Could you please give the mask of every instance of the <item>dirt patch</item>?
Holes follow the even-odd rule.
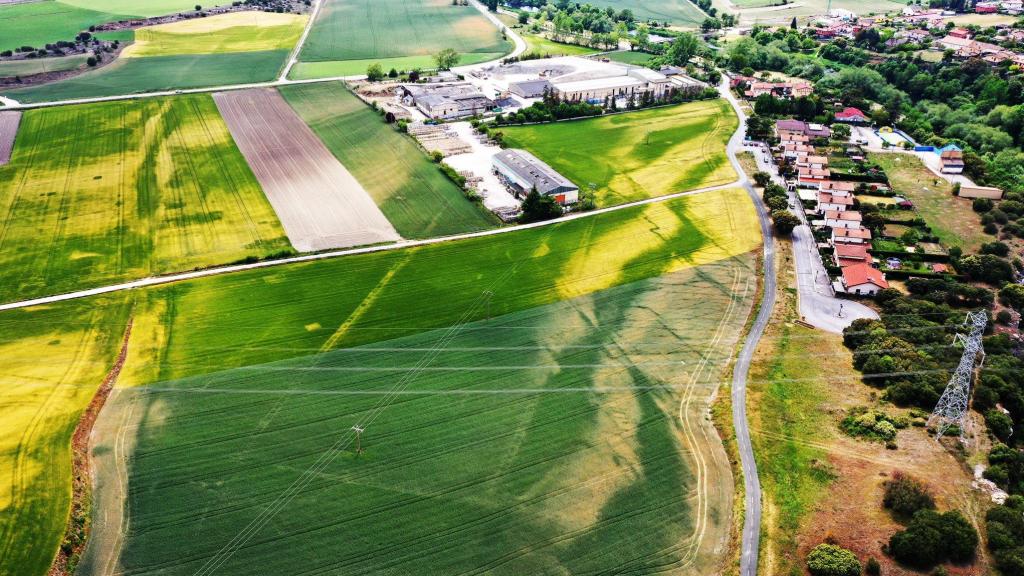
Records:
[[[61,545],[47,576],[63,576],[73,574],[78,561],[85,547],[90,531],[90,512],[92,477],[89,450],[90,438],[96,419],[110,394],[127,357],[128,345],[133,321],[129,319],[118,356],[89,404],[81,416],[72,437],[72,493],[71,512]]]
[[[299,251],[313,251],[395,241],[401,238],[363,187],[298,116],[275,89],[254,89],[214,94],[214,99],[234,139],[259,181],[282,223],[292,245]]]
[[[11,157],[17,132],[20,124],[21,116],[21,111],[0,111],[0,166],[8,164]]]

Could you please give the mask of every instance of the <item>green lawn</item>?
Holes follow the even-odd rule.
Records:
[[[439,0],[327,0],[303,48],[300,59],[305,62],[347,61],[352,60],[365,61],[415,56],[428,57],[445,48],[451,48],[464,55],[464,62],[468,63],[472,60],[465,56],[474,53],[491,54],[503,54],[511,51],[512,43],[503,39],[497,27],[471,6],[457,6],[450,2]],[[361,63],[357,73],[365,73],[366,63]]]
[[[599,205],[607,206],[706,186],[729,183],[737,178],[725,155],[725,146],[736,127],[737,118],[724,100],[714,100],[575,121],[531,126],[502,128],[510,148],[525,148],[550,164],[586,192],[593,183]]]
[[[24,76],[41,73],[62,71],[75,69],[86,64],[88,56],[83,54],[63,57],[40,58],[17,61],[0,61],[0,77]]]
[[[918,158],[907,153],[871,154],[869,161],[880,165],[888,176],[894,191],[904,196],[914,204],[917,213],[925,220],[942,244],[948,247],[958,246],[969,252],[977,251],[982,243],[993,241],[994,237],[985,233],[978,214],[973,211],[971,200],[953,197],[951,184],[928,170]]]
[[[203,87],[207,86],[264,82],[274,80],[290,53],[286,50],[217,54],[195,54],[121,59],[103,68],[66,80],[34,87],[7,91],[2,94],[26,103],[42,102]]]
[[[381,117],[339,83],[327,83],[281,87],[281,92],[296,111],[313,129],[337,158],[360,182],[398,232],[405,238],[420,238],[480,230],[496,225],[495,217],[483,208],[467,200],[460,189],[432,163],[410,138],[384,123]]]
[[[47,307],[3,313],[0,317],[0,329],[5,335],[0,347],[4,360],[0,365],[3,392],[0,396],[0,508],[0,574],[24,576],[46,575],[62,538],[69,515],[71,489],[71,470],[70,438],[81,412],[89,402],[117,355],[130,311],[123,298],[95,298]]]
[[[209,95],[190,96],[30,110],[25,113],[10,164],[0,170],[0,302],[53,294],[157,274],[234,261],[251,256],[264,256],[290,248],[279,221],[230,136]]]
[[[522,33],[521,35],[527,44],[527,53],[535,53],[547,56],[557,56],[584,55],[596,53],[597,50],[587,47],[578,45],[556,42],[539,35]]]
[[[119,561],[126,573],[192,574],[260,513],[356,422],[370,423],[370,408],[436,345],[445,348],[407,388],[416,395],[399,397],[369,425],[361,458],[343,451],[217,572],[223,574],[294,572],[294,566],[340,573],[453,573],[475,569],[496,573],[579,573],[605,570],[646,572],[668,566],[706,573],[728,538],[732,480],[716,441],[707,444],[704,400],[721,379],[755,294],[753,250],[758,246],[755,212],[742,190],[730,190],[492,237],[212,278],[147,291],[136,305],[136,326],[124,386],[143,385],[121,393],[104,422],[120,422],[130,409],[139,420],[129,477],[132,528]],[[707,531],[695,551],[690,540],[698,512],[708,519]],[[117,425],[97,437],[98,452],[109,455]],[[100,467],[100,491],[109,494],[115,469]],[[87,561],[82,574],[93,574],[102,554]],[[697,473],[704,474],[708,492],[698,492]],[[694,457],[710,464],[698,471]],[[489,307],[481,294],[492,290]]]
[[[642,52],[634,51],[616,51],[608,54],[605,56],[614,61],[641,66],[645,65],[654,58],[654,55]]]
[[[42,1],[0,6],[0,51],[26,45],[38,48],[60,40],[71,40],[79,31],[87,30],[89,26],[131,17],[157,16],[192,9],[196,3],[190,0],[43,0]]]
[[[365,75],[367,71],[368,66],[375,63],[380,64],[386,72],[393,68],[399,71],[407,71],[415,69],[431,70],[436,68],[436,63],[433,55],[421,55],[390,58],[378,58],[332,61],[298,62],[291,71],[288,77],[295,80]],[[495,52],[493,53],[475,53],[461,54],[459,64],[468,65],[500,59],[507,52]]]

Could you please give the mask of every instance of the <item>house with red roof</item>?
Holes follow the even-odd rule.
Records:
[[[872,296],[885,289],[890,288],[886,280],[884,274],[867,263],[858,263],[842,268],[841,284],[843,289],[850,294]]]
[[[832,244],[865,244],[871,241],[872,235],[870,230],[866,228],[857,228],[853,229],[843,228],[837,228],[832,230]]]
[[[856,107],[848,107],[843,110],[835,114],[835,121],[852,124],[866,124],[870,123],[869,117]]]
[[[840,243],[834,245],[833,248],[836,262],[841,268],[863,263],[871,263],[871,258],[867,244],[848,244]]]

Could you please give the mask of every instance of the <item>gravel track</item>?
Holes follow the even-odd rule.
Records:
[[[314,133],[294,112],[276,90],[264,88],[213,94],[215,101],[234,139],[262,186],[283,225],[291,243],[297,250],[306,252],[396,241],[402,239],[359,182],[331,153]]]
[[[0,111],[0,166],[8,164],[10,160],[17,132],[20,124],[21,116],[21,111]]]

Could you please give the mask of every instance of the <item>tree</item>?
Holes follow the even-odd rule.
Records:
[[[832,139],[842,142],[846,142],[849,141],[852,131],[849,125],[843,124],[836,124],[832,126]]]
[[[868,559],[865,565],[865,573],[869,576],[881,576],[881,567],[879,562],[873,557]]]
[[[815,547],[807,556],[807,565],[809,572],[815,576],[861,576],[861,564],[853,552],[832,544],[823,543]]]
[[[457,65],[460,59],[460,56],[457,51],[451,48],[445,48],[436,54],[434,58],[439,70],[448,70]]]
[[[497,12],[498,10],[498,0],[486,0],[486,4],[489,11],[493,12]]]
[[[791,29],[796,30],[798,29],[798,22],[796,17],[794,16],[791,21],[790,25]]]
[[[696,54],[700,46],[700,41],[696,35],[688,32],[684,32],[675,39],[668,50],[668,58],[670,63],[677,66],[686,66],[691,58]]]
[[[753,174],[753,179],[757,186],[762,188],[766,187],[769,182],[771,182],[771,177],[769,173],[762,171],[758,171]]]
[[[374,82],[382,80],[385,76],[382,66],[378,63],[371,63],[367,68],[367,79]]]
[[[775,210],[771,214],[776,232],[782,235],[790,235],[794,229],[801,224],[800,219],[787,210]]]
[[[563,212],[562,208],[551,196],[542,196],[534,187],[522,203],[522,213],[519,218],[520,223],[527,223],[548,220],[561,216]]]
[[[194,6],[195,11],[198,12],[202,10],[202,6],[198,4]]]

